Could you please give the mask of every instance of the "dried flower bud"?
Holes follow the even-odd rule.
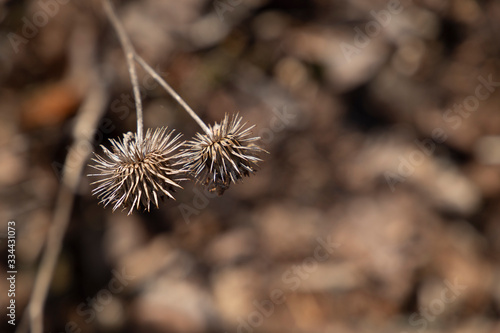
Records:
[[[173,161],[176,157],[171,154],[183,143],[178,141],[181,135],[179,134],[171,139],[173,131],[167,133],[167,128],[160,128],[153,131],[148,129],[143,140],[138,142],[137,134],[130,132],[124,135],[123,140],[110,140],[113,147],[113,152],[102,146],[104,153],[108,159],[95,154],[96,158],[91,160],[97,163],[91,167],[100,170],[100,174],[92,174],[88,176],[97,176],[103,178],[92,183],[98,185],[91,193],[96,195],[105,206],[109,204],[113,205],[113,211],[119,208],[128,209],[128,214],[131,214],[134,208],[138,210],[141,206],[149,211],[152,202],[158,209],[158,198],[166,197],[174,199],[172,193],[175,187],[182,188],[177,182],[181,180],[179,177],[182,172],[173,168]]]
[[[231,121],[227,113],[221,123],[215,123],[214,127],[209,126],[211,133],[209,135],[197,133],[194,139],[185,143],[185,148],[179,156],[184,164],[184,169],[193,175],[194,177],[211,191],[216,191],[220,196],[228,189],[231,183],[236,183],[244,177],[242,176],[248,176],[256,171],[258,162],[262,160],[256,156],[265,150],[255,144],[261,137],[251,137],[251,130],[254,126],[244,129],[245,123],[242,124],[242,118],[238,114],[233,116]]]

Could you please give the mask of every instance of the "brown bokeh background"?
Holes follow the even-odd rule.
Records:
[[[232,187],[221,197],[214,197],[192,182],[186,182],[174,201],[165,201],[158,210],[130,215],[99,206],[86,175],[80,182],[72,215],[45,308],[45,332],[109,332],[438,332],[483,333],[500,331],[500,209],[500,59],[500,2],[492,0],[353,1],[193,0],[171,1],[144,0],[116,2],[117,10],[137,51],[164,77],[209,124],[222,120],[225,113],[239,112],[255,129],[268,152],[257,174]],[[1,248],[6,257],[6,221],[17,221],[17,303],[19,320],[30,296],[46,234],[52,221],[63,163],[71,143],[75,122],[97,74],[106,98],[106,110],[93,141],[94,150],[136,127],[132,93],[123,53],[98,1],[0,0],[0,184]],[[170,126],[190,138],[199,128],[160,86],[139,69],[146,127]],[[6,261],[1,259],[0,308],[7,307]],[[3,314],[0,331],[11,331]]]

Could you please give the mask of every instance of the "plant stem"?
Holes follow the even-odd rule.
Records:
[[[144,59],[137,54],[116,14],[110,0],[103,0],[106,13],[118,35],[120,42],[125,53],[129,70],[131,81],[133,86],[135,103],[136,103],[138,141],[143,139],[143,115],[142,106],[138,82],[134,59],[175,99],[198,124],[207,135],[211,137],[212,133],[209,128],[185,101],[175,91],[150,65],[146,63]]]
[[[137,118],[137,142],[139,143],[143,141],[143,113],[142,104],[137,76],[134,59],[135,51],[127,35],[123,26],[117,16],[114,8],[110,0],[103,0],[103,4],[105,11],[117,34],[126,57],[128,69],[133,89]]]
[[[208,127],[201,119],[192,109],[159,74],[149,65],[145,61],[144,59],[135,53],[134,54],[135,59],[144,69],[148,73],[180,104],[185,110],[198,124],[209,137],[211,137],[212,133]]]

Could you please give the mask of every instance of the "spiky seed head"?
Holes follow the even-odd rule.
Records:
[[[178,183],[182,178],[182,172],[173,168],[176,157],[173,152],[181,146],[183,142],[179,142],[180,134],[172,138],[173,131],[167,132],[167,128],[159,128],[154,130],[148,129],[143,139],[138,141],[137,133],[125,133],[123,139],[110,139],[112,146],[112,152],[101,145],[105,157],[95,154],[93,167],[101,173],[88,175],[102,178],[91,184],[97,186],[92,190],[92,194],[97,196],[105,206],[111,203],[114,212],[117,208],[128,209],[129,216],[134,209],[139,210],[141,207],[149,211],[152,203],[158,208],[158,199],[166,197],[174,199],[172,194],[175,188],[182,188]]]
[[[184,165],[184,169],[192,175],[212,192],[217,191],[218,195],[222,195],[229,187],[231,183],[236,183],[241,180],[244,176],[248,176],[257,170],[258,162],[263,161],[258,157],[258,154],[266,151],[256,144],[260,139],[260,137],[251,137],[251,130],[254,126],[245,128],[246,123],[242,123],[242,118],[237,114],[230,118],[227,113],[222,122],[209,127],[210,135],[197,133],[193,140],[186,142],[180,155],[181,161]]]

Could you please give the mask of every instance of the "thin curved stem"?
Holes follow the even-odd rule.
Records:
[[[105,12],[116,31],[125,54],[130,77],[133,88],[134,98],[136,107],[137,119],[137,142],[143,142],[143,112],[138,80],[134,60],[135,51],[123,26],[117,16],[114,8],[110,0],[103,0],[103,4]]]
[[[207,135],[211,137],[212,133],[208,127],[201,119],[192,109],[159,74],[149,65],[145,61],[142,57],[135,53],[134,54],[135,60],[143,67],[146,72],[150,75],[171,95],[199,125]]]

